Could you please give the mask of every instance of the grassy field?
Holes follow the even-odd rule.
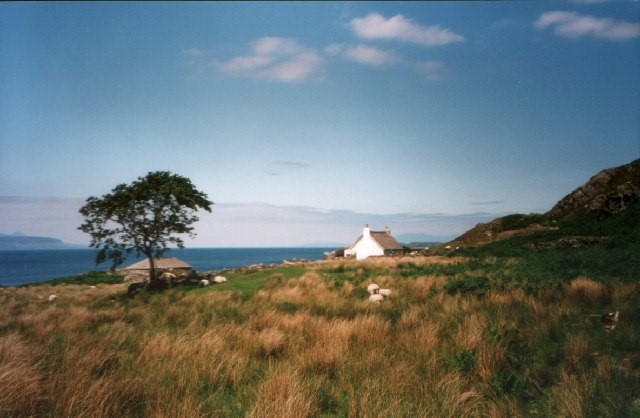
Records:
[[[591,260],[595,252],[538,252],[495,255],[470,251],[454,256],[319,262],[228,274],[228,283],[204,288],[177,287],[161,293],[141,293],[130,299],[125,284],[63,284],[0,288],[0,416],[95,417],[208,417],[212,416],[291,417],[446,417],[485,416],[640,417],[640,293],[636,285],[637,253],[615,252],[598,255],[605,260]],[[380,304],[369,303],[366,288],[372,281],[394,293]],[[606,332],[599,316],[616,309],[621,317],[614,331]]]

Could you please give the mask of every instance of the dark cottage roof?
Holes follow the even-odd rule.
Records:
[[[191,269],[192,267],[188,264],[180,260],[175,257],[170,257],[166,258],[161,258],[155,259],[156,269]],[[145,259],[124,268],[124,270],[146,270],[150,269],[149,260]]]
[[[375,231],[371,231],[371,237],[385,250],[402,250],[403,248],[391,235],[384,231],[379,232]]]
[[[402,250],[403,248],[388,232],[384,231],[371,231],[370,234],[371,238],[379,244],[383,250]],[[363,238],[362,234],[354,243],[350,248],[354,248]]]

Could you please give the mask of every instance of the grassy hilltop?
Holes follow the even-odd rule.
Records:
[[[161,293],[142,292],[129,298],[126,283],[88,285],[101,281],[93,276],[84,284],[53,283],[37,286],[0,288],[0,417],[41,416],[53,417],[224,416],[281,417],[440,417],[487,416],[640,417],[640,207],[632,180],[623,179],[598,190],[588,188],[575,191],[555,212],[541,215],[513,215],[476,228],[449,245],[433,250],[434,256],[377,258],[364,261],[342,260],[285,265],[263,270],[241,270],[227,276],[229,282],[205,288],[177,287]],[[368,302],[367,286],[370,282],[392,290],[392,295],[380,304]],[[618,310],[620,318],[612,331],[604,328],[601,315]],[[587,191],[595,196],[586,202],[582,198]]]

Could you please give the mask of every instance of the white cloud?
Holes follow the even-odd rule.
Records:
[[[296,40],[291,38],[269,37],[262,37],[252,43],[254,53],[260,55],[280,55],[282,56],[293,55],[305,50],[299,45]]]
[[[222,71],[234,73],[246,71],[251,71],[260,68],[264,67],[270,64],[274,61],[274,57],[259,55],[254,56],[250,56],[236,57],[226,62],[219,65],[219,67]]]
[[[315,74],[318,74],[324,62],[323,58],[313,49],[300,45],[294,38],[264,37],[252,42],[251,55],[239,56],[223,62],[216,62],[216,68],[220,71],[237,76],[284,82],[297,82],[304,81]]]
[[[330,56],[335,56],[341,54],[345,48],[345,44],[343,43],[334,43],[336,44],[331,44],[326,47],[325,46],[324,53]]]
[[[640,37],[640,23],[634,23],[607,18],[599,18],[587,15],[582,15],[575,12],[557,11],[551,11],[542,14],[534,23],[534,26],[539,29],[553,28],[555,34],[563,37],[572,38],[578,38],[588,36],[601,39],[620,41],[627,40]]]
[[[359,63],[373,65],[382,65],[392,63],[396,61],[395,56],[391,53],[374,47],[363,45],[360,45],[353,47],[345,49],[345,56],[354,61]]]
[[[375,13],[371,13],[363,18],[355,18],[351,20],[350,25],[351,29],[358,37],[366,39],[389,39],[420,44],[426,46],[437,46],[464,41],[464,37],[448,29],[436,25],[430,26],[425,26],[414,23],[410,20],[399,14],[387,19],[382,15]]]
[[[305,80],[318,71],[324,60],[316,53],[312,51],[297,54],[265,69],[257,74],[258,78],[262,78],[272,80],[284,82],[296,82]]]
[[[446,72],[446,66],[444,62],[440,61],[424,61],[416,64],[419,71],[424,75],[427,80],[439,80],[443,78]]]

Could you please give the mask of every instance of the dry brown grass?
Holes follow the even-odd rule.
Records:
[[[606,289],[603,284],[588,278],[576,278],[567,285],[566,291],[569,295],[587,302],[593,305],[597,304],[605,297]]]
[[[579,418],[584,416],[584,410],[583,406],[585,398],[585,385],[575,375],[571,375],[566,373],[562,373],[559,383],[552,388],[553,400],[549,406],[554,416],[558,416],[574,418]]]
[[[267,373],[266,377],[259,383],[256,389],[255,399],[251,410],[249,416],[257,418],[266,417],[300,418],[313,416],[315,411],[312,393],[312,388],[295,370],[289,369],[282,370],[274,369],[270,369]]]
[[[586,279],[576,280],[563,289],[533,295],[516,288],[489,291],[484,297],[466,294],[450,295],[443,289],[447,276],[404,277],[392,271],[397,262],[426,263],[460,263],[463,259],[412,259],[381,259],[365,263],[347,262],[343,276],[339,271],[329,273],[324,263],[291,280],[271,279],[264,288],[249,296],[223,289],[171,290],[161,294],[126,298],[124,286],[64,286],[33,288],[0,288],[0,416],[103,417],[119,416],[184,417],[213,416],[282,416],[423,417],[532,416],[531,404],[519,400],[523,394],[499,379],[508,371],[525,381],[526,397],[546,392],[535,413],[551,416],[579,416],[588,412],[587,406],[598,390],[596,380],[615,387],[621,374],[618,361],[597,346],[600,327],[595,330],[583,311],[608,297],[620,304],[623,320],[632,312],[628,285],[611,285],[609,291]],[[366,285],[373,281],[394,291],[393,296],[376,305],[367,302]],[[518,359],[522,352],[539,362],[553,359],[542,366]],[[46,299],[52,292],[59,296],[54,303]],[[622,322],[615,332],[631,327]]]
[[[589,358],[590,352],[589,347],[589,343],[585,337],[581,336],[573,336],[566,341],[565,346],[565,360],[569,370],[576,371],[584,367]]]
[[[470,314],[464,318],[464,321],[458,329],[455,341],[458,348],[465,350],[474,350],[478,348],[483,341],[485,326],[485,321],[476,314]]]
[[[29,416],[34,414],[38,403],[41,399],[42,384],[41,382],[44,377],[40,371],[36,359],[40,357],[40,353],[24,342],[20,335],[13,333],[0,337],[0,414],[5,414],[13,416]]]

